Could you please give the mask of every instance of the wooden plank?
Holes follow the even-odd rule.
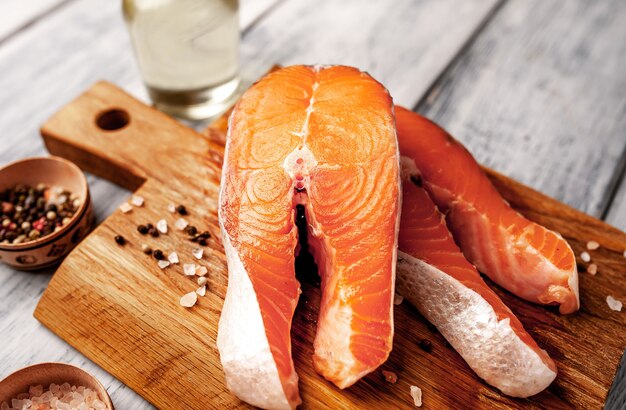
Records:
[[[416,103],[497,5],[500,0],[472,0],[460,2],[453,0],[396,0],[391,8],[387,2],[350,0],[308,0],[284,2],[266,18],[246,33],[242,48],[245,77],[255,79],[266,72],[273,64],[339,64],[352,65],[368,72],[388,87],[396,103],[412,106]]]
[[[25,29],[39,19],[44,18],[55,9],[72,0],[31,0],[27,1],[19,0],[5,0],[0,3],[0,44],[9,37],[17,32]]]
[[[99,174],[137,185],[135,180],[148,178],[139,190],[147,204],[127,215],[116,212],[74,250],[57,271],[34,314],[43,323],[160,408],[189,407],[207,397],[219,408],[232,408],[242,405],[225,389],[214,340],[227,282],[226,267],[217,224],[217,191],[222,148],[199,135],[107,85],[99,84],[50,120],[43,128],[48,148]],[[293,350],[305,408],[413,408],[408,386],[414,383],[423,389],[426,408],[488,407],[493,408],[601,408],[626,344],[624,336],[625,316],[608,308],[605,295],[626,290],[621,251],[626,245],[625,233],[490,170],[489,177],[512,206],[533,220],[562,233],[578,254],[589,239],[598,239],[603,247],[592,255],[600,270],[597,276],[580,273],[581,311],[565,316],[552,309],[527,303],[497,288],[498,293],[536,339],[558,363],[559,377],[545,392],[525,400],[507,398],[480,381],[440,336],[429,330],[423,318],[405,302],[394,310],[396,327],[393,352],[383,368],[397,372],[399,383],[391,385],[376,371],[352,387],[342,392],[315,374],[310,361],[320,292],[311,278],[301,277],[303,292],[293,328]],[[165,217],[172,223],[176,217],[164,211],[168,202],[184,202],[190,211],[189,221],[215,235],[202,263],[210,267],[210,292],[194,309],[186,310],[177,305],[179,296],[195,288],[194,281],[182,275],[180,266],[159,270],[154,260],[140,252],[140,244],[146,241],[167,251],[175,250],[189,262],[191,245],[182,233],[174,231],[158,239],[143,237],[136,232],[136,224]],[[131,116],[130,125],[118,132],[104,134],[96,128],[93,117],[110,107],[125,109]],[[429,355],[418,347],[419,340],[431,339],[434,349]],[[111,238],[118,233],[129,239],[129,244],[121,249]],[[83,317],[96,318],[94,323],[76,319]],[[223,133],[223,128],[208,135]]]
[[[609,209],[608,210],[606,218],[606,222],[618,228],[626,231],[626,178],[621,180],[621,184],[619,186]],[[626,163],[626,153],[623,159]]]
[[[626,41],[615,41],[626,37],[626,1],[610,0],[591,2],[584,0],[551,1],[533,0],[510,0],[500,10],[489,25],[417,109],[442,125],[465,144],[482,163],[590,214],[599,216],[604,208],[616,165],[625,149],[626,121],[625,111],[626,79]]]

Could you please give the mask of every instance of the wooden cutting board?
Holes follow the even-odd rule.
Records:
[[[145,205],[127,214],[117,211],[110,216],[67,257],[54,276],[35,311],[36,319],[159,408],[165,409],[246,407],[226,389],[215,343],[218,321],[227,283],[227,270],[217,220],[217,202],[225,118],[214,124],[204,136],[140,102],[109,83],[98,83],[51,118],[41,129],[48,151],[76,162],[83,169],[110,180],[145,197]],[[387,363],[352,387],[342,392],[312,371],[311,358],[320,291],[311,276],[301,277],[303,292],[295,316],[292,334],[293,352],[305,408],[414,408],[408,386],[417,384],[423,391],[424,408],[602,408],[626,344],[626,312],[612,312],[605,301],[608,294],[626,301],[626,234],[503,176],[488,170],[489,175],[506,200],[528,217],[562,233],[578,255],[590,239],[599,241],[601,249],[590,252],[599,272],[594,276],[587,274],[580,259],[581,311],[564,317],[554,309],[531,305],[497,288],[499,294],[540,344],[558,363],[559,376],[547,391],[528,399],[510,399],[480,381],[442,337],[406,302],[396,307],[394,349]],[[179,297],[198,288],[194,279],[182,275],[182,264],[195,262],[190,251],[197,246],[173,226],[178,216],[166,211],[169,203],[184,204],[190,213],[185,218],[194,225],[213,234],[200,263],[209,269],[209,290],[191,310],[179,306]],[[140,251],[143,243],[167,252],[177,251],[181,263],[161,270],[155,260]],[[169,233],[158,238],[138,234],[136,225],[164,218],[169,222]],[[384,369],[398,373],[397,384],[387,383],[380,372]],[[418,343],[424,339],[432,341],[432,352],[421,350]],[[116,244],[113,238],[120,233],[129,241],[124,247]]]

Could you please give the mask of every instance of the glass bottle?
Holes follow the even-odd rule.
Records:
[[[156,107],[169,114],[188,119],[205,119],[219,114],[231,105],[239,85],[238,49],[239,45],[238,0],[123,0],[123,11],[143,80]]]

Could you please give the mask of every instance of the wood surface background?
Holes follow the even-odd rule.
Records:
[[[241,0],[243,74],[249,81],[274,64],[329,62],[354,64],[370,72],[390,87],[397,100],[437,120],[470,148],[482,162],[549,195],[626,230],[625,136],[626,54],[626,3],[619,0],[506,0],[429,0],[399,1],[393,8],[370,2],[327,0]],[[0,128],[3,132],[0,164],[45,151],[37,130],[51,114],[99,79],[108,79],[142,100],[147,102],[117,1],[75,0],[0,1]],[[0,330],[12,336],[0,345],[0,378],[28,363],[57,360],[76,364],[99,376],[120,408],[146,409],[152,406],[47,330],[30,316],[53,271],[35,275],[0,266]],[[128,192],[100,178],[88,177],[98,220],[105,218],[128,196]],[[622,408],[626,402],[625,371],[607,402],[607,409]]]

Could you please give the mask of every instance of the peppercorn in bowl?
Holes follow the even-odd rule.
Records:
[[[24,159],[9,164],[0,169],[0,261],[20,270],[33,270],[47,267],[59,262],[66,255],[86,236],[93,224],[93,217],[87,180],[81,170],[71,162],[58,157],[51,156]]]

